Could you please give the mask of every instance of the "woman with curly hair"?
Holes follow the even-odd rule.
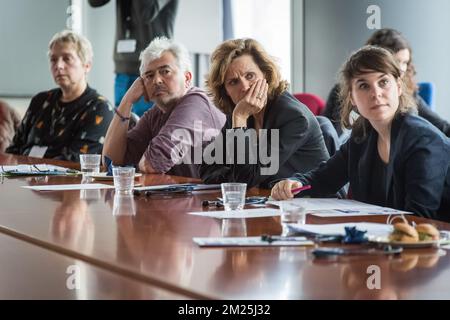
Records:
[[[207,80],[207,87],[214,102],[227,116],[227,121],[220,136],[208,148],[215,150],[214,161],[204,161],[199,174],[206,183],[245,182],[250,186],[258,185],[265,186],[269,181],[289,177],[295,172],[306,172],[316,167],[319,163],[329,158],[320,127],[316,119],[306,106],[302,104],[287,91],[287,82],[281,79],[281,74],[275,62],[257,41],[250,39],[237,39],[227,41],[218,46],[212,55],[210,71]]]

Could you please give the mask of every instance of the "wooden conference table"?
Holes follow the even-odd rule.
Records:
[[[73,299],[97,298],[120,299],[343,299],[450,299],[450,252],[445,249],[409,249],[397,257],[389,256],[355,255],[332,260],[314,259],[310,253],[311,247],[205,248],[201,248],[191,241],[193,237],[222,236],[222,220],[185,214],[203,210],[201,200],[212,200],[220,194],[217,190],[170,198],[160,197],[116,198],[113,190],[98,190],[37,192],[20,187],[29,185],[81,183],[79,177],[49,177],[4,178],[0,183],[0,298],[50,298]],[[246,219],[243,223],[246,236],[281,233],[280,217]],[[327,218],[308,216],[307,223],[333,223],[353,221],[386,222],[386,216]],[[195,182],[199,182],[194,179],[164,175],[145,175],[138,181],[144,185]],[[0,164],[43,163],[41,159],[0,154]],[[68,267],[75,265],[79,272],[78,290],[67,289]],[[380,289],[369,289],[367,285],[374,264],[381,272]],[[268,195],[268,190],[253,188],[247,193],[251,195]],[[432,221],[439,229],[450,230],[450,224]],[[77,167],[74,163],[50,161],[55,164],[67,167]],[[426,221],[417,217],[407,217],[417,222]]]

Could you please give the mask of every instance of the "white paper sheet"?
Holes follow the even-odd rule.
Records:
[[[378,215],[408,214],[412,214],[411,212],[401,211],[394,209],[382,207],[377,208],[373,208],[371,209],[367,208],[363,208],[355,210],[344,210],[340,209],[332,210],[326,210],[318,212],[311,212],[311,214],[316,216],[323,217],[331,217],[354,216]]]
[[[298,224],[293,224],[289,225],[290,229],[297,232],[324,235],[345,235],[345,227],[351,227],[355,226],[359,230],[363,231],[367,231],[366,235],[381,236],[387,236],[394,230],[392,225],[376,223],[368,223],[364,222],[360,223],[350,223],[331,224],[306,224],[302,225]]]
[[[202,216],[222,219],[237,218],[254,218],[259,217],[280,216],[280,210],[269,208],[258,208],[256,209],[248,209],[229,211],[211,211],[193,212],[189,212],[189,214]]]
[[[410,212],[402,211],[390,208],[373,205],[353,200],[328,198],[296,198],[288,201],[293,201],[300,204],[305,207],[307,212],[316,216],[325,217],[350,216],[380,215],[401,214],[411,214]],[[280,201],[270,201],[266,203],[279,206]]]
[[[72,190],[91,190],[106,189],[110,189],[114,188],[114,186],[103,184],[63,184],[61,185],[50,185],[28,186],[21,186],[24,188],[30,189],[38,191],[51,191]]]

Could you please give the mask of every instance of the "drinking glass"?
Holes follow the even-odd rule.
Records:
[[[221,183],[222,194],[222,198],[224,207],[226,211],[235,210],[243,210],[245,202],[246,189],[247,185],[244,183]]]
[[[113,167],[113,172],[114,186],[117,194],[121,194],[123,195],[128,194],[132,194],[132,192],[134,185],[135,168],[133,167]]]

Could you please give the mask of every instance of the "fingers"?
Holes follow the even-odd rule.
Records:
[[[243,99],[238,102],[233,112],[249,116],[254,115],[260,112],[264,108],[267,103],[267,99],[268,85],[266,79],[258,79],[252,84],[246,93]]]
[[[138,165],[139,171],[144,172],[142,173],[146,173],[145,158],[145,156],[143,155],[140,160]]]
[[[262,92],[260,96],[264,97],[262,99],[263,106],[265,106],[267,104],[268,96],[268,90],[269,86],[267,82],[268,81],[264,81],[262,88]]]
[[[138,77],[127,91],[122,99],[122,101],[124,101],[128,104],[132,104],[139,100],[144,94],[145,97],[145,87],[143,83],[142,77]]]
[[[285,180],[278,182],[272,189],[271,193],[271,197],[276,200],[282,200],[291,199],[295,196],[294,195],[291,191],[292,189],[297,188],[302,186],[301,182],[290,180]]]
[[[259,79],[255,82],[254,87],[253,98],[255,99],[257,103],[264,102],[265,99],[267,95],[267,91],[268,85],[266,80],[264,79]]]
[[[252,86],[249,91],[248,102],[253,108],[253,112],[251,113],[255,114],[261,111],[265,106],[267,102],[267,97],[268,85],[266,80],[264,79],[257,79]]]
[[[247,98],[247,101],[252,104],[259,104],[259,102],[264,100],[264,98],[267,94],[268,86],[267,81],[264,79],[257,79],[250,87],[246,94],[245,98]]]
[[[265,96],[266,102],[267,100],[269,85],[267,82],[267,81],[264,82],[263,93],[264,98]]]
[[[144,101],[148,102],[150,101],[149,96],[147,92],[146,85],[145,87],[144,78],[143,80],[142,76],[139,76],[140,81],[141,79],[141,83],[143,87],[143,89]]]
[[[294,195],[291,190],[300,186],[301,186],[301,183],[297,181],[289,180],[285,180],[286,182],[281,190],[282,191],[281,196],[282,194],[283,199],[291,199],[295,196]]]
[[[259,79],[255,82],[254,87],[254,91],[252,97],[256,100],[260,100],[264,97],[260,94],[262,94],[262,90],[264,85],[265,79]]]
[[[288,180],[284,180],[279,182],[272,188],[272,190],[271,195],[273,199],[278,200],[283,200],[288,199],[284,193],[285,184],[289,183],[288,182]]]

